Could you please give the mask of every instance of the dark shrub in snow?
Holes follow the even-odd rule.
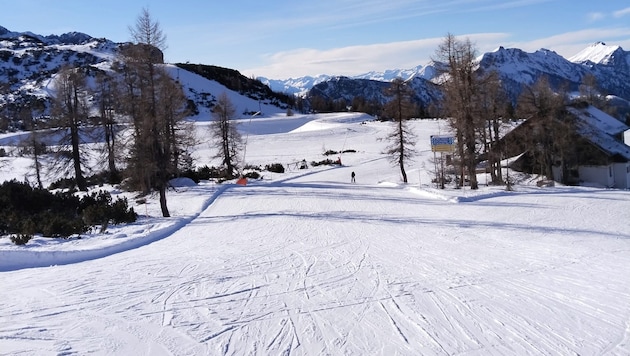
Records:
[[[265,170],[276,173],[284,173],[285,170],[282,164],[280,163],[274,163],[265,166]]]
[[[90,194],[80,198],[69,192],[52,193],[46,190],[33,188],[27,184],[15,181],[6,181],[0,185],[0,235],[11,234],[13,243],[26,243],[31,235],[38,234],[48,237],[67,237],[72,235],[85,233],[95,226],[100,225],[103,230],[110,223],[116,224],[133,222],[138,218],[133,208],[129,208],[126,199],[119,199],[113,202],[110,194],[104,191]]]

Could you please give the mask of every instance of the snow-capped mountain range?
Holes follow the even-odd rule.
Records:
[[[627,100],[630,99],[630,52],[624,51],[620,46],[611,46],[598,42],[589,46],[574,56],[567,59],[550,50],[541,49],[532,53],[528,53],[516,48],[499,48],[495,51],[483,54],[479,59],[479,66],[485,70],[495,70],[500,74],[504,84],[512,98],[516,98],[522,89],[523,85],[531,85],[543,75],[547,77],[552,86],[556,87],[567,86],[568,91],[578,91],[584,77],[589,74],[594,75],[601,92],[621,97]]]
[[[485,53],[478,57],[479,65],[482,70],[496,70],[501,76],[511,98],[515,100],[522,89],[523,85],[531,85],[543,75],[547,76],[553,86],[568,85],[570,90],[577,90],[585,75],[594,74],[603,93],[618,96],[630,101],[630,52],[623,50],[620,46],[608,45],[602,42],[597,42],[589,46],[574,56],[565,58],[552,51],[544,49],[529,53],[517,48],[509,48],[499,47],[494,51]],[[370,80],[388,82],[398,77],[406,80],[414,78],[434,80],[437,72],[435,68],[439,63],[431,62],[411,69],[399,69],[382,72],[371,72],[344,78],[358,80]],[[322,75],[315,77],[308,77],[292,78],[285,80],[274,80],[262,77],[258,79],[270,86],[272,90],[296,94],[306,94],[319,83],[331,81],[339,81],[338,77],[330,75]]]
[[[282,92],[299,95],[304,95],[317,84],[339,78],[339,76],[323,74],[314,77],[307,76],[296,78],[291,78],[284,80],[280,80],[263,77],[258,77],[257,79],[269,86],[274,91]],[[390,82],[394,79],[399,77],[405,80],[416,77],[426,77],[425,73],[426,69],[424,65],[420,65],[410,69],[398,69],[386,70],[382,72],[372,71],[354,76],[346,77],[350,79],[360,79],[384,82]]]
[[[114,60],[120,44],[103,38],[97,39],[83,33],[75,32],[59,35],[42,36],[29,32],[17,33],[0,26],[0,106],[12,105],[18,108],[22,103],[45,102],[51,93],[49,87],[51,80],[62,65],[89,66],[101,70],[107,70]],[[511,99],[515,101],[525,85],[531,85],[542,76],[547,76],[553,86],[577,92],[584,77],[589,74],[594,75],[602,93],[622,101],[626,107],[630,106],[630,53],[620,47],[599,42],[591,45],[571,58],[565,58],[552,51],[543,49],[530,53],[517,48],[499,48],[478,57],[480,71],[497,70]],[[345,99],[349,103],[357,96],[379,102],[386,100],[381,90],[393,79],[399,77],[410,81],[417,94],[418,101],[429,105],[436,97],[436,68],[442,63],[426,63],[413,68],[371,72],[351,77],[328,75],[277,80],[260,77],[259,81],[265,84],[277,93],[292,95],[297,94],[308,99],[312,92],[331,100]],[[221,91],[227,91],[242,113],[260,110],[283,112],[290,103],[281,96],[275,96],[255,85],[246,85],[247,91],[242,91],[232,88],[213,73],[230,71],[229,76],[238,75],[241,83],[251,80],[230,69],[215,67],[210,71],[190,73],[191,68],[181,65],[172,65],[171,73],[178,78],[189,78],[190,83],[182,83],[187,94],[205,115]]]

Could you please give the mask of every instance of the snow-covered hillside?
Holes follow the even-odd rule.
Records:
[[[52,94],[51,84],[60,68],[64,66],[91,67],[95,69],[88,72],[93,75],[98,70],[109,71],[120,47],[125,44],[111,42],[106,39],[97,39],[85,34],[73,32],[61,35],[42,36],[28,32],[19,34],[0,27],[0,101],[2,125],[0,130],[12,130],[21,126],[19,111],[26,107],[30,108],[34,117],[49,115],[49,99]],[[201,120],[209,120],[209,110],[218,96],[225,92],[235,105],[236,113],[244,118],[257,110],[265,114],[275,114],[286,111],[287,103],[279,103],[277,99],[266,97],[266,93],[256,93],[257,100],[230,88],[216,80],[202,77],[172,64],[165,64],[173,77],[184,85],[184,92],[200,112],[192,119]]]
[[[401,184],[398,171],[381,152],[387,143],[378,139],[390,132],[389,123],[372,121],[366,114],[343,114],[268,117],[242,122],[241,128],[248,137],[246,161],[257,166],[280,161],[288,170],[283,174],[263,172],[264,177],[246,185],[178,182],[167,196],[173,218],[160,218],[157,196],[140,205],[131,195],[114,189],[114,195],[128,195],[140,218],[134,225],[110,227],[107,233],[66,240],[36,238],[24,246],[13,246],[7,238],[0,238],[0,349],[2,354],[247,355],[256,354],[311,355],[315,354],[406,355],[626,355],[630,345],[630,291],[630,234],[627,227],[630,192],[592,187],[538,187],[521,175],[513,193],[501,187],[483,186],[486,177],[480,174],[481,190],[435,188],[431,181],[433,166],[429,135],[449,133],[444,122],[435,120],[412,121],[412,128],[418,136],[418,156],[407,167],[410,184]],[[29,161],[1,157],[0,178],[23,177],[29,169]],[[326,150],[350,151],[339,156],[344,166],[322,166],[297,169],[296,162],[322,160]],[[213,163],[207,142],[200,142],[197,151],[200,164]],[[199,122],[196,127],[202,137],[208,122]],[[350,183],[351,171],[357,174],[357,183]]]
[[[170,64],[165,64],[171,76],[177,80],[182,86],[185,94],[197,103],[198,114],[189,118],[196,121],[211,121],[211,109],[214,102],[222,93],[226,94],[228,98],[235,108],[236,119],[252,117],[250,113],[261,112],[257,117],[268,115],[277,115],[287,111],[277,105],[273,105],[267,100],[256,100],[228,88],[216,81],[210,80],[199,75]]]
[[[63,66],[72,63],[83,66],[88,65],[100,67],[105,63],[111,62],[114,57],[117,45],[105,39],[96,39],[80,33],[73,33],[60,36],[51,36],[45,37],[29,33],[14,33],[0,27],[0,82],[6,85],[0,93],[0,103],[4,106],[10,103],[23,103],[32,100],[43,99],[50,96],[49,83],[56,72]]]

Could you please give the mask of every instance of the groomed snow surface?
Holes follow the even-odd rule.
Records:
[[[160,218],[156,196],[141,205],[130,199],[141,219],[128,226],[113,226],[105,233],[67,240],[36,238],[24,246],[14,246],[7,237],[0,240],[0,355],[557,355],[630,355],[630,192],[593,187],[538,187],[524,180],[508,193],[501,187],[485,187],[485,176],[480,174],[481,190],[436,189],[430,182],[432,168],[429,135],[446,133],[444,121],[417,121],[412,124],[418,137],[416,161],[407,165],[410,182],[402,185],[399,172],[381,153],[387,143],[381,140],[391,127],[358,113],[268,118],[242,123],[242,131],[248,132],[247,163],[262,165],[279,162],[290,168],[283,174],[264,172],[264,178],[246,185],[203,183],[199,185],[179,184],[167,196],[173,218]],[[328,150],[357,150],[341,155],[343,166],[298,169],[288,163],[325,160],[322,153]],[[4,177],[23,176],[17,159],[1,170]],[[207,143],[201,143],[198,164],[205,164],[212,153]],[[357,183],[350,183],[350,172],[357,173]],[[197,124],[202,137],[207,123]]]

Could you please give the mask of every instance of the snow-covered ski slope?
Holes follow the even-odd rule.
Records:
[[[597,188],[517,186],[514,193],[486,186],[479,190],[436,190],[429,185],[428,135],[441,133],[436,121],[414,123],[419,138],[417,162],[409,166],[410,185],[400,184],[397,172],[380,153],[385,143],[377,140],[387,132],[387,123],[365,123],[357,116],[321,117],[297,130],[257,135],[251,126],[246,160],[257,164],[322,159],[326,149],[354,149],[358,152],[342,154],[343,167],[321,167],[271,174],[246,186],[205,184],[169,192],[169,202],[175,217],[165,222],[156,218],[156,202],[135,209],[146,215],[131,227],[113,227],[108,234],[55,244],[36,242],[29,248],[0,244],[0,257],[21,251],[25,256],[80,253],[81,249],[104,252],[102,258],[86,258],[81,262],[30,269],[28,260],[0,271],[0,354],[39,355],[103,354],[118,355],[629,355],[630,345],[630,212],[630,192]],[[105,251],[120,242],[153,234],[159,235],[139,247],[112,254]],[[357,172],[357,184],[350,184],[351,171]],[[170,231],[155,227],[170,222]]]

